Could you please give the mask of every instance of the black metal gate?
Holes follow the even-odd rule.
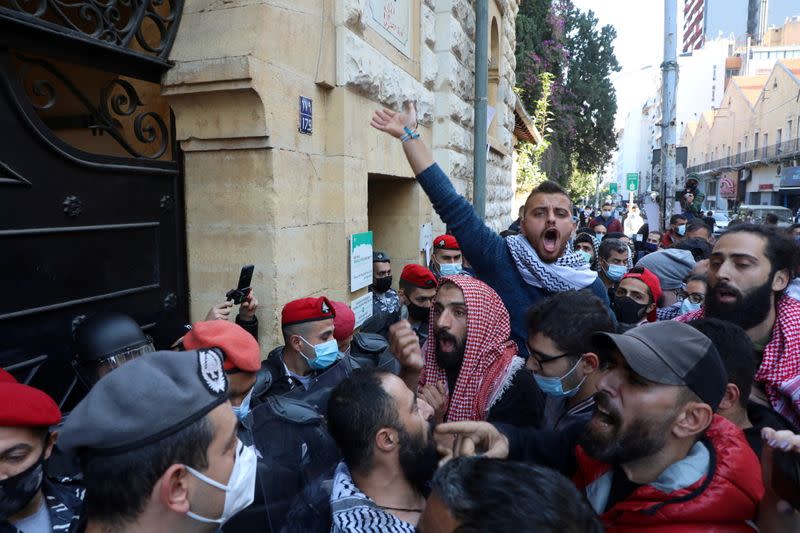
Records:
[[[0,0],[0,365],[31,384],[43,388],[67,408],[80,396],[70,367],[73,326],[84,316],[113,309],[130,314],[150,333],[165,323],[184,323],[188,318],[181,164],[170,110],[160,95],[159,78],[170,65],[166,60],[183,4],[160,0],[87,0],[76,2],[61,0]]]

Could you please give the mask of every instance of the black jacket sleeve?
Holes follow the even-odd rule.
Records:
[[[252,321],[246,321],[242,319],[240,315],[237,315],[235,321],[236,324],[240,326],[244,329],[254,337],[257,342],[258,340],[258,320],[256,316],[253,317]]]
[[[585,424],[576,424],[565,431],[540,430],[532,427],[521,427],[505,424],[494,424],[496,428],[508,438],[509,444],[509,459],[533,463],[554,469],[571,478],[576,471],[577,466],[574,451],[579,436],[585,428]]]

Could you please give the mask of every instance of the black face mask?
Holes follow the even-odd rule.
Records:
[[[430,308],[426,307],[419,306],[413,303],[414,302],[409,302],[407,306],[409,317],[412,320],[416,322],[423,322],[428,320],[430,311]]]
[[[379,293],[383,293],[387,291],[391,288],[392,280],[392,276],[386,276],[386,277],[374,279],[373,282],[373,287],[375,291]]]
[[[617,297],[613,300],[612,308],[619,322],[623,324],[635,324],[639,322],[644,315],[645,310],[649,304],[640,304],[629,297],[625,296],[623,297]]]
[[[13,476],[0,481],[0,520],[3,520],[17,513],[25,507],[33,498],[41,487],[43,480],[43,471],[44,453],[38,461],[22,472]]]

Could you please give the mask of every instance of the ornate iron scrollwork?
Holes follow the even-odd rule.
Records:
[[[166,59],[174,39],[184,0],[0,0],[0,9],[9,9],[23,14],[111,44],[156,57]]]
[[[64,91],[78,101],[87,113],[88,122],[84,126],[96,131],[107,133],[128,153],[136,158],[159,159],[164,155],[170,144],[170,131],[165,120],[157,112],[148,110],[139,96],[134,85],[122,78],[114,78],[100,89],[99,102],[94,103],[90,97],[79,90],[76,84],[50,62],[42,59],[15,54],[21,65],[19,76],[33,106],[36,110],[44,111],[53,109],[63,98],[58,89],[63,87]],[[126,135],[128,128],[139,144],[131,143]],[[144,152],[138,145],[149,149]]]

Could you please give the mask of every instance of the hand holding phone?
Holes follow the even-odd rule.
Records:
[[[240,305],[244,301],[251,289],[251,283],[254,270],[254,265],[245,265],[241,270],[238,284],[236,289],[232,289],[226,293],[226,300],[232,300],[235,305]]]

